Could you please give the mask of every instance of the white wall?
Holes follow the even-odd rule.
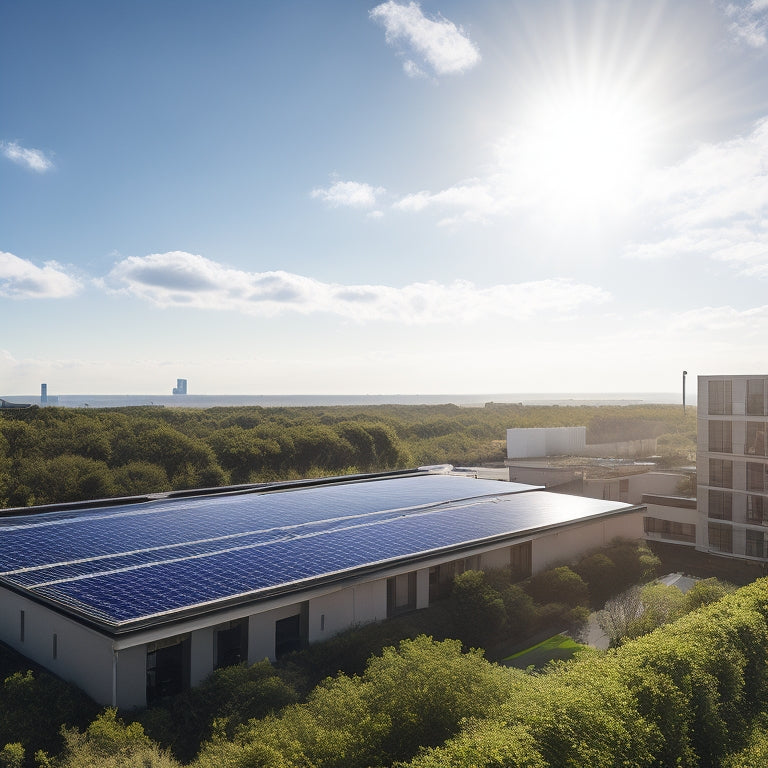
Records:
[[[507,430],[507,458],[538,457],[560,455],[582,455],[586,441],[586,427],[526,428],[515,428]]]
[[[112,703],[112,667],[113,659],[111,639],[10,591],[0,588],[0,600],[3,608],[0,612],[0,640],[65,680],[74,682],[96,701],[108,705]],[[24,610],[24,640],[20,640],[20,617]],[[53,638],[56,634],[57,657],[53,659]]]
[[[114,705],[122,709],[142,708],[146,706],[146,644],[116,650],[117,658],[117,698]]]
[[[540,538],[534,538],[532,546],[532,570],[534,574],[551,567],[566,563],[591,550],[608,545],[615,538],[638,540],[643,538],[643,522],[644,510],[638,510],[608,517],[550,532]]]
[[[588,497],[615,500],[633,504],[640,504],[644,494],[671,495],[676,495],[678,486],[687,476],[682,473],[644,472],[638,474],[609,478],[593,478],[584,480],[584,495]],[[620,488],[623,480],[627,488],[626,492],[622,492]]]

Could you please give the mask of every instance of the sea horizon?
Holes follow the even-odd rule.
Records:
[[[143,406],[198,408],[247,406],[282,407],[393,405],[428,405],[451,404],[467,407],[482,407],[488,403],[534,405],[626,405],[649,404],[682,404],[681,393],[657,392],[564,392],[560,393],[465,393],[415,394],[384,393],[378,394],[294,394],[238,395],[197,394],[175,395],[151,394],[144,395],[130,394],[48,394],[46,405],[71,408],[101,408]],[[26,403],[32,405],[42,405],[40,395],[8,395],[3,398],[10,403]],[[695,405],[695,396],[687,399],[687,404]]]

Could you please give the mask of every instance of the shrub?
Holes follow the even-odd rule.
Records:
[[[505,608],[507,633],[511,639],[519,639],[532,634],[537,620],[537,611],[532,599],[522,588],[516,585],[509,585],[502,593],[502,600]]]
[[[581,560],[573,569],[587,584],[592,605],[596,607],[602,606],[615,592],[617,570],[616,563],[603,553],[596,553]]]
[[[450,599],[457,631],[461,640],[470,647],[481,647],[486,645],[496,637],[506,621],[505,605],[500,594],[487,583],[483,571],[469,570],[455,577]]]
[[[527,591],[537,603],[562,603],[573,607],[579,605],[589,605],[589,593],[587,585],[581,577],[568,566],[560,566],[540,573],[532,577],[527,587]]]

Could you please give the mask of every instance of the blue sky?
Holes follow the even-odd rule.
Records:
[[[0,321],[0,395],[34,393],[45,380],[51,394],[168,392],[179,376],[200,394],[675,391],[684,367],[690,374],[763,373],[768,328],[768,0],[732,2],[637,0],[477,0],[469,2],[204,2],[195,0],[121,3],[0,0]]]

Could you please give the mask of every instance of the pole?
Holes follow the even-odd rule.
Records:
[[[686,379],[687,371],[683,370],[682,375],[682,396],[683,412],[685,415],[686,403]]]

